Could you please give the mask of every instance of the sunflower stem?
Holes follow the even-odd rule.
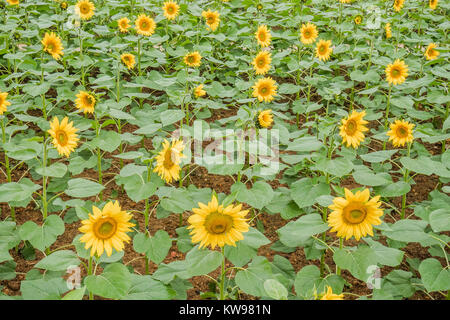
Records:
[[[218,300],[224,300],[225,295],[224,292],[225,273],[225,262],[224,247],[221,248],[222,258],[223,256],[221,267],[221,272],[220,289],[220,299]]]
[[[386,112],[385,119],[384,129],[386,132],[388,125],[389,112],[390,106],[390,101],[392,88],[392,84],[389,84],[389,88],[387,100]],[[383,150],[387,149],[386,148],[386,141],[384,141],[383,146]]]
[[[9,163],[9,158],[7,155],[7,154],[6,150],[2,150],[4,151],[5,164],[7,176],[7,180],[9,183],[12,182],[11,175],[11,171]],[[2,140],[3,146],[5,145],[6,141],[5,124],[4,121],[5,121],[6,115],[4,115],[3,114],[1,123],[2,133]],[[16,221],[15,212],[15,208],[10,205],[9,204],[10,207],[11,217],[13,221]]]
[[[406,194],[407,196],[406,192],[402,197],[402,202],[401,215],[401,219],[405,219],[406,203]],[[406,183],[409,177],[409,171],[406,167],[405,169],[404,176],[404,180]],[[408,143],[407,146],[407,156],[409,159],[410,155],[410,151],[412,143]]]
[[[94,257],[90,256],[88,262],[88,269],[87,271],[88,275],[92,275],[92,258]],[[93,300],[93,294],[90,290],[89,295],[89,300]]]
[[[146,198],[145,201],[145,209],[144,213],[145,223],[145,230],[149,229],[148,228],[149,222],[149,198]],[[153,159],[151,159],[148,165],[147,174],[147,183],[150,182],[151,178],[151,171]]]
[[[98,183],[101,184],[102,184],[102,168],[101,161],[102,159],[101,150],[98,146],[97,149],[97,159],[98,179]],[[95,122],[96,130],[96,137],[99,137],[101,128],[99,121],[95,112],[94,113]],[[100,191],[100,200],[103,201],[103,191],[104,190]]]
[[[343,247],[343,238],[339,238],[339,249],[342,249]],[[336,266],[336,274],[339,275],[341,274],[341,270],[339,266]]]
[[[45,221],[47,217],[47,209],[48,211],[47,204],[47,187],[46,189],[47,181],[47,176],[45,175],[43,175],[43,189],[42,198],[43,220]],[[47,167],[46,166],[47,158],[47,150],[46,139],[44,139],[43,150],[43,168]]]
[[[320,277],[322,277],[324,276],[325,260],[326,249],[324,249],[324,250],[321,257],[320,266]],[[322,212],[322,218],[325,223],[326,223],[327,219],[327,208],[325,207]],[[326,232],[323,232],[322,236],[322,240],[325,244],[326,242]],[[327,175],[327,181],[328,179],[328,173]]]

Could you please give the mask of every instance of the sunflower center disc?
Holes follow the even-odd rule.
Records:
[[[206,218],[205,223],[205,227],[208,232],[214,234],[222,234],[230,230],[233,224],[233,222],[232,217],[228,215],[224,215],[217,212],[213,213],[212,213]]]
[[[407,130],[405,129],[407,128],[401,127],[399,129],[398,127],[397,134],[398,136],[402,137],[406,137],[408,134]]]
[[[173,152],[171,148],[169,148],[166,152],[164,156],[164,160],[163,164],[164,168],[169,169],[174,165],[174,161],[172,160],[174,156],[172,153]]]
[[[269,91],[268,90],[266,87],[262,87],[261,89],[261,93],[264,94],[265,94]]]
[[[347,123],[346,129],[346,133],[349,135],[352,135],[356,132],[357,126],[354,120],[349,120]]]
[[[169,7],[167,10],[169,14],[172,14],[174,10],[173,7]]]
[[[394,68],[392,71],[392,76],[394,77],[398,77],[400,75],[400,71],[398,69]]]
[[[67,143],[68,137],[67,139],[67,134],[65,132],[61,131],[59,132],[58,132],[56,136],[57,136],[58,143],[63,146],[65,146]]]
[[[117,226],[115,221],[111,218],[103,218],[96,223],[95,228],[97,237],[101,239],[107,239],[111,237],[115,232]]]
[[[265,41],[266,39],[265,34],[264,33],[260,33],[259,36],[260,41]]]
[[[85,5],[84,5],[80,7],[81,12],[85,14],[89,12],[89,8]]]
[[[258,65],[261,66],[265,65],[264,64],[264,60],[262,59],[261,59],[258,61]]]
[[[352,224],[358,224],[365,220],[366,214],[366,213],[363,207],[362,208],[362,204],[358,204],[345,209],[344,210],[344,218],[347,223]]]
[[[321,46],[319,49],[319,51],[322,55],[323,54],[327,51],[326,50],[325,46]]]

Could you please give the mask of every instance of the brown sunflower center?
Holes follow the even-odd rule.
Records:
[[[164,159],[163,164],[164,168],[169,170],[170,169],[175,165],[173,152],[171,148],[170,148],[165,152],[164,157]]]
[[[96,236],[101,239],[108,239],[112,237],[115,233],[117,229],[117,224],[115,220],[111,218],[100,218],[94,225],[94,231]]]
[[[263,95],[265,95],[269,93],[269,88],[265,86],[261,86],[259,91],[261,91],[259,92]]]
[[[310,38],[311,36],[311,31],[310,30],[306,30],[304,33],[305,38]]]
[[[349,224],[358,224],[364,221],[367,215],[367,213],[362,203],[353,203],[344,208],[344,212],[343,217],[345,222]]]
[[[408,132],[407,128],[406,128],[402,126],[398,127],[396,132],[398,137],[404,138],[408,136]]]
[[[264,66],[265,64],[265,59],[264,58],[260,58],[257,63],[258,63],[259,66]]]
[[[263,42],[266,40],[266,36],[264,32],[260,32],[258,38],[259,36],[259,40]]]
[[[90,9],[88,5],[86,4],[82,4],[80,7],[80,12],[84,14],[85,14],[89,13]]]
[[[326,45],[323,45],[319,46],[319,53],[321,54],[325,54],[327,50],[327,49]]]
[[[91,106],[93,103],[93,99],[90,95],[86,95],[83,97],[83,101],[84,105],[89,106]]]
[[[351,119],[352,120],[348,120],[346,126],[345,130],[348,135],[353,135],[357,130],[357,125],[355,120]]]
[[[223,214],[217,212],[213,212],[206,217],[204,226],[207,231],[212,234],[223,234],[227,232],[232,228],[233,224],[233,219],[231,216]]]
[[[207,19],[207,23],[209,24],[213,24],[215,22],[215,18],[212,16],[208,16]]]
[[[393,69],[392,67],[391,73],[392,77],[399,77],[401,74],[401,72],[399,68],[395,67]]]
[[[63,146],[67,145],[68,141],[68,137],[66,132],[64,131],[57,131],[56,134],[56,140],[57,140],[59,145]]]
[[[192,55],[191,55],[187,57],[187,61],[190,63],[194,63],[195,61],[195,57]]]

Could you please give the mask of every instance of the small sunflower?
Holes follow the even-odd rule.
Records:
[[[170,183],[174,180],[177,181],[180,177],[180,169],[181,158],[186,157],[181,152],[183,151],[184,147],[182,140],[173,140],[171,143],[164,139],[163,145],[163,149],[156,157],[157,162],[154,171],[164,180],[168,183]]]
[[[185,64],[191,67],[199,67],[201,63],[201,58],[202,58],[198,51],[194,51],[196,52],[192,52],[185,55],[183,60]]]
[[[68,7],[68,3],[65,1],[64,1],[60,3],[60,8],[64,10],[66,10]]]
[[[340,3],[349,3],[353,0],[339,0]]]
[[[131,239],[127,234],[135,224],[128,222],[132,219],[132,215],[121,209],[120,205],[118,201],[113,202],[111,201],[104,206],[102,210],[94,206],[92,208],[94,214],[89,214],[89,218],[81,221],[82,225],[78,230],[84,234],[79,241],[85,243],[85,249],[91,248],[90,255],[99,257],[106,251],[107,256],[111,256],[113,248],[119,252],[124,250],[124,242],[128,243]]]
[[[412,133],[413,133],[414,124],[412,124],[406,121],[400,120],[394,120],[396,121],[389,126],[391,130],[386,133],[389,137],[389,141],[392,141],[394,147],[398,147],[403,146],[407,143],[411,143],[412,142],[414,138]]]
[[[331,53],[332,55],[331,40],[319,40],[319,41],[316,47],[316,57],[320,59],[318,60],[325,61],[329,60]]]
[[[5,0],[7,1],[9,5],[19,5],[19,0]]]
[[[257,38],[257,43],[262,47],[267,47],[270,45],[271,39],[271,35],[270,31],[267,27],[266,25],[263,25],[259,26],[255,34],[256,40]]]
[[[261,11],[263,8],[263,6],[260,2],[256,7],[258,11]]]
[[[57,117],[54,117],[50,124],[50,128],[48,132],[51,136],[53,138],[52,142],[55,147],[60,155],[63,156],[69,157],[70,153],[74,151],[77,146],[77,142],[79,139],[76,134],[77,128],[73,127],[73,122],[68,123],[68,117],[63,118],[60,124]]]
[[[434,10],[435,9],[436,9],[438,4],[438,0],[429,0],[429,5],[430,9]]]
[[[385,30],[386,38],[388,38],[388,39],[392,37],[391,24],[389,23],[388,22],[385,26]]]
[[[302,24],[302,26],[300,30],[300,39],[303,44],[313,44],[318,36],[318,32],[317,28],[314,24],[310,23],[306,23],[308,24]]]
[[[347,240],[353,236],[358,240],[368,234],[373,237],[373,230],[372,226],[381,224],[380,218],[383,214],[383,210],[380,208],[381,204],[379,195],[369,200],[370,196],[370,192],[367,188],[362,191],[358,191],[354,194],[346,188],[344,188],[345,194],[345,198],[339,197],[335,197],[332,204],[328,207],[333,211],[328,216],[328,223],[331,228],[330,232],[337,232],[337,236],[343,238],[345,237]]]
[[[202,15],[206,20],[206,25],[213,31],[215,31],[219,25],[220,21],[219,15],[220,17],[220,15],[218,11],[211,11],[209,8],[208,11],[204,11],[203,10]]]
[[[393,64],[390,64],[385,68],[386,78],[389,84],[395,84],[393,85],[401,84],[405,81],[407,76],[408,76],[408,66],[402,60],[398,59],[396,59]]]
[[[75,7],[75,11],[78,16],[82,19],[84,20],[88,20],[94,15],[95,7],[93,3],[88,0],[81,0],[76,3]]]
[[[132,69],[135,65],[136,64],[135,60],[135,56],[133,54],[127,53],[125,53],[121,55],[121,61],[126,65],[128,69]]]
[[[76,95],[77,99],[75,101],[76,107],[81,110],[85,113],[93,113],[96,102],[96,100],[94,96],[85,91],[81,91]]]
[[[259,101],[262,101],[269,102],[273,100],[276,93],[277,86],[275,80],[274,80],[270,77],[265,77],[267,78],[262,78],[258,80],[252,88],[253,88],[253,97],[257,97]]]
[[[435,59],[439,56],[440,52],[434,49],[438,46],[434,43],[430,43],[427,48],[424,54],[427,60],[431,60]]]
[[[120,32],[123,33],[127,33],[129,28],[130,28],[130,20],[126,17],[124,17],[118,20],[118,27]]]
[[[206,91],[204,90],[203,89],[204,86],[205,85],[201,84],[194,89],[194,93],[195,97],[197,97],[198,98],[203,96],[206,95]]]
[[[401,10],[404,5],[404,0],[394,0],[394,4],[393,6],[395,11],[398,12]]]
[[[223,205],[219,205],[216,196],[212,196],[211,201],[206,205],[199,202],[199,208],[192,208],[193,214],[188,219],[189,226],[186,229],[191,229],[192,241],[194,243],[200,242],[200,248],[210,246],[213,250],[216,246],[223,247],[226,245],[236,246],[236,242],[245,238],[241,233],[248,232],[249,228],[246,217],[249,210],[242,210],[242,204],[235,206],[231,204],[224,208]]]
[[[179,13],[179,6],[176,2],[170,1],[166,1],[168,2],[164,2],[163,6],[164,16],[169,20],[173,20],[176,18]]]
[[[136,20],[135,23],[135,27],[138,34],[145,36],[150,36],[154,33],[156,26],[156,24],[154,20],[150,17],[144,14],[140,14]]]
[[[344,300],[344,294],[337,295],[332,292],[332,288],[329,286],[327,286],[327,290],[325,294],[324,292],[320,300]]]
[[[64,53],[63,52],[63,46],[61,40],[55,33],[51,32],[52,33],[45,33],[45,35],[41,42],[44,47],[43,50],[51,54],[54,59],[59,60]]]
[[[273,122],[273,117],[271,108],[266,110],[260,111],[258,115],[258,121],[259,125],[263,128],[266,128],[271,126]]]
[[[340,133],[339,133],[342,138],[344,143],[349,147],[357,148],[364,139],[365,137],[363,132],[370,130],[364,125],[368,123],[365,119],[364,121],[363,118],[366,114],[365,110],[361,112],[353,111],[351,115],[347,118],[341,120],[342,124],[339,129],[340,129]]]
[[[261,51],[254,59],[252,62],[256,74],[259,75],[263,75],[267,73],[270,69],[271,57],[271,53],[267,51]]]
[[[362,23],[363,17],[361,15],[357,15],[354,19],[354,23],[357,25],[360,25]]]
[[[8,95],[8,93],[6,92],[1,92],[0,90],[0,115],[7,111],[7,107],[12,104],[10,102],[6,100]]]

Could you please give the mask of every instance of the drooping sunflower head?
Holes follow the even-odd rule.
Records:
[[[270,69],[270,64],[272,60],[271,57],[271,53],[267,51],[261,51],[257,55],[252,62],[256,74],[259,75],[263,75],[267,73]]]
[[[45,35],[41,42],[43,46],[43,50],[49,53],[54,59],[59,60],[62,55],[64,54],[63,51],[63,46],[61,40],[55,33],[51,32],[52,33],[45,33]]]
[[[430,9],[434,10],[435,9],[436,9],[438,4],[438,0],[429,0],[429,5]]]
[[[388,65],[385,70],[386,76],[386,78],[389,84],[398,85],[396,84],[401,84],[405,81],[407,76],[408,76],[408,67],[405,63],[405,62],[399,59],[395,59],[394,63]]]
[[[267,47],[270,45],[271,39],[271,35],[270,31],[266,25],[260,25],[257,30],[255,34],[256,40],[257,38],[257,43],[262,47]]]
[[[363,17],[361,15],[357,15],[354,19],[354,23],[357,25],[360,25],[362,23]]]
[[[204,90],[203,89],[204,86],[205,85],[201,84],[194,89],[194,93],[195,97],[197,97],[198,98],[203,96],[206,95],[206,91]]]
[[[322,298],[321,296],[320,300],[344,300],[344,294],[339,294],[341,295],[334,294],[331,287],[329,286],[327,286],[327,289],[325,293],[323,293]]]
[[[349,147],[357,148],[364,139],[364,132],[368,131],[368,128],[364,125],[368,123],[365,119],[364,121],[363,118],[366,114],[365,110],[361,112],[353,111],[351,115],[347,118],[341,120],[342,124],[339,129],[340,129],[340,133],[339,133],[342,138],[344,143]]]
[[[401,10],[404,4],[404,0],[394,0],[394,2],[393,6],[395,11],[398,12]]]
[[[306,23],[308,24],[302,24],[302,26],[300,30],[300,39],[303,44],[310,44],[314,43],[314,42],[318,36],[318,32],[317,28],[314,24],[310,23]]]
[[[316,47],[316,56],[319,60],[324,61],[330,60],[329,59],[332,53],[331,42],[331,40],[319,40]]]
[[[434,43],[430,43],[427,48],[424,54],[427,60],[431,60],[435,59],[439,56],[440,52],[434,49],[438,46]]]
[[[192,67],[199,67],[201,63],[201,58],[202,58],[198,51],[194,51],[196,52],[192,52],[185,55],[183,60],[186,65]]]
[[[70,153],[74,151],[77,145],[79,139],[76,133],[79,130],[73,126],[73,122],[68,123],[68,117],[65,117],[60,123],[57,117],[54,117],[50,124],[50,128],[48,132],[51,136],[53,138],[52,142],[55,147],[60,155],[63,156],[69,157]]]
[[[391,38],[392,36],[391,25],[390,23],[386,23],[385,28],[386,39],[387,38]]]
[[[272,125],[273,121],[273,116],[271,108],[266,110],[260,111],[258,115],[258,123],[260,127],[265,128],[269,127]]]
[[[128,243],[131,239],[127,234],[135,224],[129,222],[133,216],[120,208],[118,200],[114,202],[110,201],[101,210],[93,205],[93,213],[89,214],[89,218],[81,221],[82,225],[78,230],[84,234],[79,241],[85,243],[85,249],[91,248],[90,255],[99,257],[106,251],[107,256],[111,256],[113,248],[119,252],[124,250],[124,242]]]
[[[87,0],[80,0],[76,3],[75,7],[75,11],[78,16],[82,19],[84,20],[88,20],[94,15],[95,7],[93,3],[91,1]]]
[[[1,92],[0,90],[0,115],[7,111],[7,107],[12,104],[10,102],[6,100],[8,95],[8,93],[6,92]]]
[[[253,88],[253,97],[257,97],[259,101],[262,101],[269,102],[273,100],[275,95],[276,95],[276,91],[277,87],[275,79],[274,81],[271,77],[265,77],[267,78],[262,78],[258,80],[252,88]]]
[[[135,60],[135,56],[133,54],[129,53],[125,53],[121,55],[121,61],[126,65],[128,69],[132,69],[135,65],[136,64]]]
[[[182,140],[173,140],[172,143],[166,140],[162,144],[163,148],[156,157],[157,162],[154,171],[164,180],[168,183],[179,180],[180,176],[180,169],[181,158],[187,157],[181,153],[185,147]]]
[[[383,210],[380,207],[382,202],[379,202],[380,196],[376,196],[369,200],[370,196],[369,188],[362,191],[358,191],[354,194],[345,187],[345,198],[339,197],[335,197],[332,204],[328,207],[332,210],[328,216],[328,223],[331,228],[330,232],[337,232],[337,236],[339,237],[348,239],[354,236],[356,240],[367,235],[373,236],[373,225],[378,225],[382,223],[380,218],[383,214]]]
[[[395,120],[395,122],[390,125],[390,131],[386,132],[389,137],[389,141],[392,141],[394,147],[398,147],[403,146],[407,143],[411,143],[414,140],[413,133],[414,124],[408,122],[403,120]]]
[[[150,17],[145,14],[140,14],[136,20],[135,23],[135,27],[138,34],[145,36],[150,36],[154,33],[156,26],[156,24],[154,20]]]
[[[231,204],[224,208],[223,205],[219,205],[216,196],[212,196],[211,201],[206,205],[198,202],[199,208],[192,208],[193,213],[188,220],[189,226],[186,228],[191,229],[192,241],[194,243],[200,242],[200,248],[209,246],[213,249],[217,246],[222,247],[226,245],[236,246],[236,242],[244,239],[243,233],[249,231],[249,226],[246,217],[248,210],[242,210],[242,204],[235,206]]]
[[[208,11],[203,11],[202,14],[206,21],[206,25],[213,31],[215,31],[219,25],[220,21],[219,15],[220,17],[220,15],[218,11],[211,11],[209,8]]]
[[[179,12],[179,6],[176,2],[170,1],[166,1],[168,2],[164,2],[163,7],[164,16],[169,20],[174,20],[177,16]]]
[[[130,20],[126,17],[124,17],[118,20],[118,25],[119,31],[123,33],[127,33],[129,28],[130,28]]]
[[[9,5],[19,5],[19,0],[5,0],[7,1]]]
[[[96,101],[95,97],[91,94],[85,91],[81,91],[76,95],[77,99],[75,101],[76,107],[81,110],[85,113],[93,113],[96,102]]]

